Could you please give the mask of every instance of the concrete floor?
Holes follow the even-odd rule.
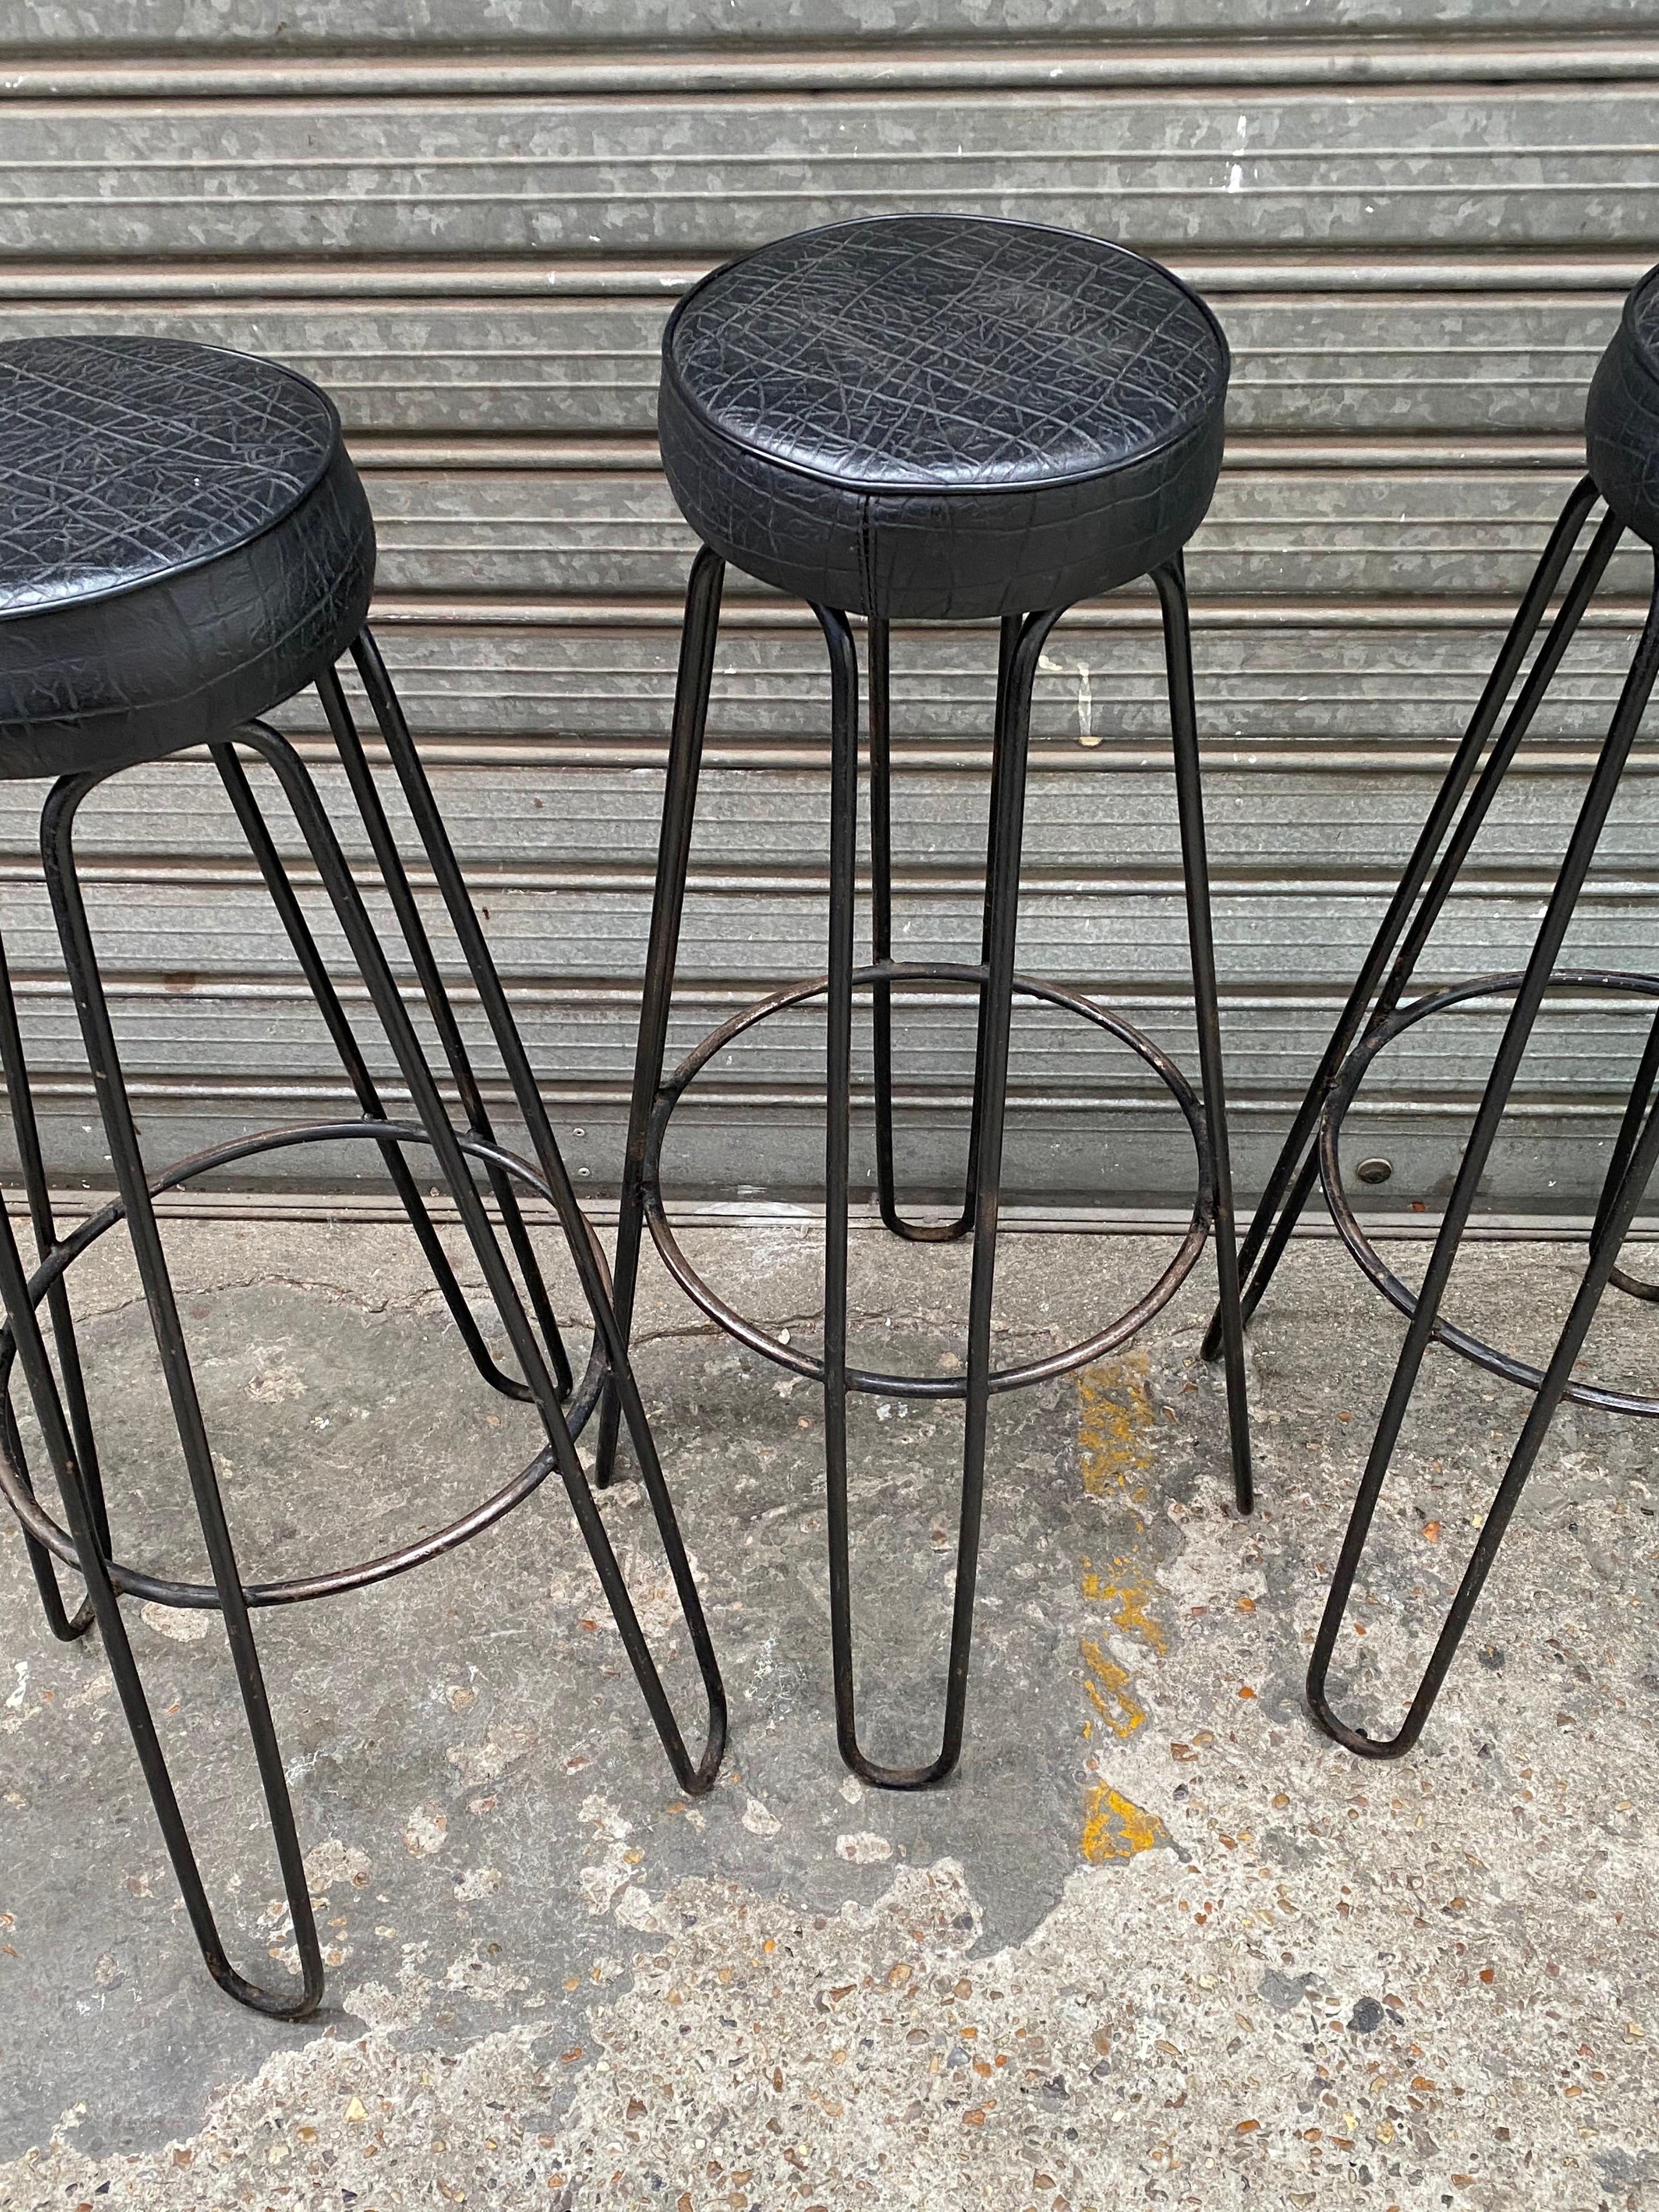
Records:
[[[1399,1330],[1338,1247],[1298,1245],[1250,1339],[1262,1508],[1242,1523],[1225,1502],[1219,1384],[1195,1360],[1205,1274],[1115,1359],[997,1404],[968,1753],[956,1780],[922,1796],[866,1793],[842,1772],[830,1731],[817,1397],[707,1330],[658,1278],[647,1299],[640,1366],[726,1665],[734,1726],[721,1786],[699,1805],[676,1796],[562,1498],[550,1488],[465,1551],[373,1592],[263,1618],[260,1634],[330,1954],[326,2009],[302,2028],[265,2024],[218,1996],[200,1969],[95,1640],[66,1649],[46,1638],[15,1527],[0,1537],[0,2203],[21,2208],[526,2206],[1106,2212],[1109,2206],[1624,2209],[1659,2201],[1659,1902],[1653,1849],[1656,1521],[1648,1427],[1568,1408],[1556,1425],[1468,1644],[1419,1751],[1397,1766],[1362,1765],[1316,1734],[1300,1705],[1306,1652]],[[477,1383],[398,1230],[176,1223],[168,1233],[246,1565],[317,1564],[372,1550],[500,1484],[533,1449],[529,1423]],[[865,1400],[853,1424],[865,1731],[878,1755],[916,1756],[937,1727],[959,1418],[949,1408]],[[1346,1699],[1381,1729],[1398,1705],[1526,1401],[1447,1356],[1431,1360],[1340,1662]],[[219,1631],[209,1616],[148,1613],[133,1626],[234,1956],[281,1976],[289,1945]],[[113,1248],[76,1271],[122,1549],[150,1565],[196,1554],[141,1308]],[[997,1320],[1009,1351],[1050,1346],[1146,1284],[1163,1261],[1158,1240],[1030,1235],[1006,1242]],[[855,1273],[871,1358],[930,1368],[955,1358],[963,1255],[859,1236]],[[1523,1349],[1541,1340],[1572,1285],[1569,1247],[1479,1248],[1459,1270],[1458,1314]],[[810,1336],[817,1294],[811,1237],[785,1227],[689,1239],[752,1314]],[[605,1507],[664,1650],[674,1622],[631,1484]],[[1616,1298],[1590,1349],[1598,1374],[1650,1378],[1652,1309]]]

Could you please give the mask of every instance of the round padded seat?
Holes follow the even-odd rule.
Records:
[[[1650,544],[1659,544],[1659,266],[1641,279],[1626,298],[1619,328],[1597,368],[1588,398],[1586,424],[1589,467],[1600,491],[1615,514]]]
[[[375,562],[373,523],[332,404],[303,376],[264,360],[185,342],[125,337],[48,337],[0,343],[0,776],[29,776],[112,768],[216,738],[302,689],[343,653],[364,623]]]
[[[1221,460],[1229,353],[1221,329],[1204,303],[1164,269],[1121,246],[1070,232],[980,217],[902,216],[836,225],[785,238],[714,271],[680,301],[665,333],[659,428],[665,469],[680,508],[708,545],[750,574],[817,605],[890,618],[973,618],[1063,606],[1147,573],[1177,553],[1206,512]]]

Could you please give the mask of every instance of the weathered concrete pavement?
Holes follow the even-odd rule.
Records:
[[[1262,1510],[1243,1524],[1225,1504],[1219,1382],[1196,1358],[1202,1279],[1113,1363],[998,1404],[968,1756],[949,1787],[919,1797],[861,1792],[836,1761],[830,1719],[817,1398],[735,1348],[653,1280],[640,1362],[733,1697],[733,1745],[721,1786],[700,1806],[676,1796],[562,1501],[552,1487],[470,1548],[389,1586],[259,1621],[331,1966],[328,2008],[301,2029],[263,2024],[215,1993],[198,1966],[95,1640],[64,1649],[46,1637],[15,1527],[0,1534],[0,2200],[15,2208],[444,2205],[1105,2212],[1109,2205],[1617,2209],[1659,2200],[1659,1917],[1653,1852],[1656,1520],[1645,1424],[1564,1413],[1424,1746],[1400,1765],[1364,1766],[1323,1741],[1299,1703],[1307,1647],[1399,1330],[1334,1245],[1299,1245],[1251,1336]],[[168,1231],[246,1563],[314,1564],[370,1551],[495,1486],[531,1454],[531,1425],[477,1383],[401,1231],[207,1222]],[[864,1402],[853,1425],[866,1740],[885,1756],[920,1756],[937,1729],[959,1416],[916,1403]],[[1524,1407],[1520,1395],[1443,1357],[1433,1361],[1342,1658],[1346,1696],[1386,1723]],[[207,1617],[150,1613],[134,1627],[235,1954],[280,1974],[287,1941],[219,1629]],[[198,1556],[140,1307],[113,1252],[78,1271],[120,1542],[149,1564]],[[1156,1239],[1018,1236],[1005,1245],[1000,1339],[1036,1347],[1122,1304],[1161,1264]],[[956,1356],[963,1257],[860,1235],[855,1264],[872,1356],[931,1365]],[[1572,1283],[1567,1247],[1485,1246],[1460,1269],[1460,1311],[1521,1346],[1538,1344]],[[708,1267],[756,1315],[811,1335],[817,1293],[810,1237],[787,1227],[697,1237]],[[632,1484],[605,1506],[665,1649],[674,1624]],[[1618,1300],[1591,1346],[1598,1371],[1651,1376],[1652,1309]],[[683,1650],[674,1680],[697,1716]]]

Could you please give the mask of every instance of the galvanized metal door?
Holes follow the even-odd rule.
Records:
[[[1214,301],[1235,349],[1228,471],[1190,562],[1240,1179],[1250,1189],[1338,1003],[1550,519],[1580,466],[1582,394],[1626,286],[1654,257],[1659,10],[1647,0],[1142,0],[993,7],[981,0],[749,0],[737,38],[725,7],[378,0],[123,0],[0,5],[0,335],[85,328],[188,335],[292,361],[338,400],[380,520],[381,638],[430,759],[570,1149],[596,1190],[615,1173],[643,945],[686,537],[655,470],[651,420],[660,323],[681,289],[726,252],[807,223],[906,206],[968,209],[1098,229],[1166,258]],[[118,778],[85,812],[88,873],[135,1088],[157,1157],[342,1097],[325,1043],[207,769],[185,757]],[[1184,939],[1153,601],[1135,590],[1073,615],[1055,635],[1039,695],[1021,963],[1105,996],[1191,1062]],[[826,704],[820,644],[806,612],[734,579],[720,666],[676,1034],[686,1043],[765,983],[823,963]],[[931,629],[896,639],[900,940],[919,956],[956,957],[975,940],[994,640],[983,630]],[[1511,965],[1527,940],[1646,592],[1634,556],[1620,568],[1427,962],[1433,978]],[[1103,1038],[1030,1014],[1017,1030],[1012,1158],[1029,1195],[1170,1203],[1186,1183],[1178,1123]],[[1561,1212],[1590,1190],[1642,1011],[1584,1000],[1541,1024],[1494,1194]],[[681,1118],[674,1172],[714,1194],[782,1194],[813,1179],[818,1034],[805,1015],[756,1035]],[[1,903],[60,1176],[98,1178],[102,1155],[31,849],[38,786],[0,785]],[[1426,1030],[1373,1087],[1364,1142],[1394,1164],[1390,1201],[1431,1201],[1453,1157],[1497,1015],[1477,1009]],[[958,1151],[971,1025],[948,1005],[917,1005],[904,1024],[905,1161],[919,1184],[947,1181]],[[1654,967],[1653,779],[1638,762],[1577,931],[1584,958]],[[281,717],[324,749],[314,702]]]

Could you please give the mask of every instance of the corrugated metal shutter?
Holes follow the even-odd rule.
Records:
[[[385,0],[6,1],[0,18],[0,334],[88,328],[191,335],[295,362],[338,399],[380,520],[380,635],[437,776],[575,1162],[606,1182],[618,1154],[687,539],[655,471],[651,424],[659,325],[682,287],[730,251],[806,224],[903,206],[980,210],[1100,230],[1165,258],[1217,305],[1235,348],[1229,469],[1190,562],[1241,1182],[1256,1183],[1580,455],[1582,393],[1626,287],[1652,258],[1659,12],[1648,0],[1326,0],[1152,1],[993,6],[984,0],[746,0],[739,39],[724,7]],[[85,812],[85,852],[131,1073],[157,1156],[338,1100],[325,1044],[206,768],[184,759],[121,778]],[[1194,1061],[1153,603],[1133,592],[1073,616],[1057,635],[1040,692],[1021,963],[1097,992]],[[822,963],[826,705],[819,641],[804,611],[738,585],[723,641],[677,1031],[684,1042],[771,980]],[[896,641],[901,928],[904,949],[953,957],[974,940],[993,649],[985,632],[931,629]],[[1437,976],[1509,966],[1528,936],[1645,591],[1634,558],[1620,567],[1429,962]],[[1100,1036],[1029,1014],[1017,1037],[1015,1161],[1029,1194],[1167,1201],[1183,1184],[1169,1113]],[[762,1032],[709,1077],[680,1134],[678,1171],[714,1191],[779,1194],[813,1178],[817,1030],[808,1016]],[[1642,1007],[1583,1000],[1543,1024],[1493,1194],[1559,1207],[1589,1189]],[[0,902],[62,1175],[99,1175],[101,1153],[31,849],[38,787],[0,785]],[[1435,1195],[1495,1031],[1479,1008],[1418,1035],[1364,1131],[1396,1164],[1390,1201]],[[1584,958],[1652,967],[1654,787],[1644,761],[1630,778],[1577,937]],[[906,1158],[923,1180],[945,1172],[959,1134],[970,1024],[949,1004],[917,1007],[905,1028]]]

